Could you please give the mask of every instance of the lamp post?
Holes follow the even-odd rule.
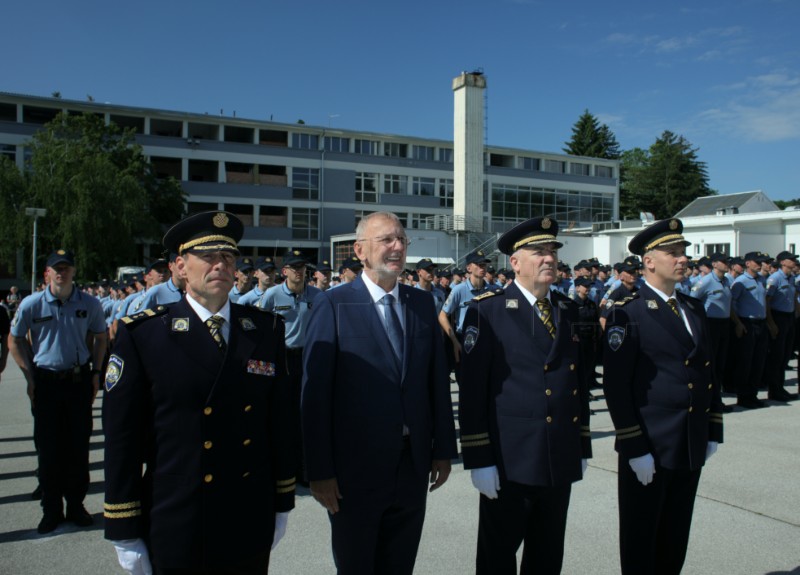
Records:
[[[38,217],[46,217],[47,210],[39,208],[26,208],[25,211],[26,216],[31,216],[34,218],[33,223],[32,271],[31,272],[31,293],[35,293],[36,281],[36,268],[37,246],[37,229]]]

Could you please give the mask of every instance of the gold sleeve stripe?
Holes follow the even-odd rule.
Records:
[[[490,433],[486,432],[484,433],[469,435],[462,435],[461,438],[461,442],[468,441],[478,440],[483,439],[487,439]]]
[[[279,486],[285,486],[294,485],[296,482],[296,477],[291,477],[291,478],[284,480],[280,480],[276,481],[276,485]]]
[[[134,502],[129,502],[117,504],[104,503],[104,509],[109,511],[124,510],[133,509],[141,507],[141,501],[132,501]]]
[[[483,440],[475,441],[467,441],[469,442],[462,441],[461,444],[462,448],[474,447],[478,447],[488,445],[490,445],[490,441],[487,439]]]
[[[103,516],[107,519],[122,519],[140,516],[142,513],[141,509],[136,509],[136,510],[117,512],[113,512],[105,511]]]
[[[621,440],[633,438],[642,435],[642,431],[640,430],[635,432],[626,434],[619,434],[617,435],[617,439]]]
[[[619,429],[615,430],[617,435],[629,433],[640,429],[640,425],[636,425],[631,427]]]
[[[279,487],[275,490],[277,494],[281,494],[290,493],[295,491],[295,486],[293,483],[291,486],[285,487]]]

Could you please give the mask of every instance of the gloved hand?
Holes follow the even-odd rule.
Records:
[[[287,526],[289,512],[277,512],[275,518],[275,526],[274,537],[271,549],[274,550],[278,544],[285,534]]]
[[[638,457],[630,459],[629,464],[636,475],[638,480],[645,486],[649,484],[653,481],[653,477],[655,473],[654,457],[649,453],[648,454]]]
[[[710,441],[707,443],[707,447],[705,459],[707,461],[711,456],[715,454],[718,448],[718,442],[714,441]]]
[[[588,468],[588,460],[582,457],[581,461],[582,475],[585,476]]]
[[[153,572],[146,546],[142,539],[134,539],[132,540],[124,540],[112,541],[118,556],[118,561],[121,567],[130,575],[152,575]]]
[[[479,492],[490,499],[497,499],[500,488],[500,483],[499,474],[496,466],[480,468],[471,470],[471,475],[472,483]]]

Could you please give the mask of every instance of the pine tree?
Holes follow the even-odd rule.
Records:
[[[599,123],[598,119],[587,110],[586,109],[573,127],[571,140],[566,142],[563,151],[571,155],[609,159],[618,159],[620,155],[619,145],[613,133],[607,125]]]

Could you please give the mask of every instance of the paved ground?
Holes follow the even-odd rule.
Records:
[[[685,574],[758,575],[800,574],[800,401],[789,404],[770,403],[769,409],[736,412],[725,415],[725,442],[706,466],[701,480]],[[95,516],[96,526],[88,531],[65,525],[49,536],[40,536],[34,531],[40,518],[40,507],[28,497],[36,483],[31,474],[36,465],[31,437],[32,423],[21,374],[11,361],[0,382],[0,575],[94,575],[120,573],[112,547],[102,539],[102,433],[100,427],[100,399],[95,406],[95,430],[91,447],[91,489],[85,506]],[[601,575],[618,573],[616,478],[616,458],[613,448],[613,428],[602,400],[592,403],[597,413],[592,422],[594,455],[585,479],[574,486],[568,524],[564,574]],[[472,572],[477,524],[477,495],[461,465],[456,465],[449,482],[429,498],[425,529],[417,563],[417,574],[462,574]],[[287,535],[273,555],[271,572],[282,575],[312,575],[334,573],[329,547],[329,527],[324,511],[303,491],[291,515]],[[795,372],[787,372],[791,390],[796,390]]]

